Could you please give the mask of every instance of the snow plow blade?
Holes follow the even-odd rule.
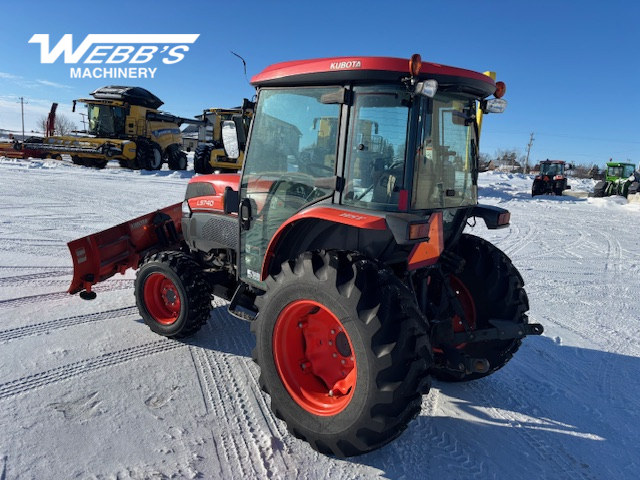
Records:
[[[82,299],[93,299],[96,295],[92,290],[93,285],[105,280],[118,273],[123,273],[129,268],[136,269],[144,256],[149,252],[159,248],[165,249],[174,245],[178,245],[181,240],[181,202],[144,215],[91,235],[71,241],[68,245],[73,261],[74,274],[68,293],[72,294],[79,293]]]

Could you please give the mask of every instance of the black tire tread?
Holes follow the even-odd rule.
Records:
[[[529,322],[526,313],[529,309],[528,297],[524,289],[524,280],[507,255],[491,243],[479,237],[464,233],[452,251],[466,260],[462,273],[456,275],[470,291],[477,309],[477,328],[492,327],[488,323],[488,319],[499,319],[525,324]],[[484,373],[472,373],[462,377],[442,367],[434,368],[431,374],[440,381],[467,381],[482,378],[492,374],[504,366],[513,356],[521,346],[521,339],[513,339],[473,343],[466,346],[463,351],[473,357],[489,359],[490,369]]]
[[[252,358],[261,366],[260,387],[271,396],[271,407],[277,417],[285,420],[291,433],[298,438],[306,441],[317,451],[342,457],[357,455],[373,450],[393,440],[405,430],[409,422],[418,415],[421,409],[421,393],[427,393],[430,386],[429,370],[432,360],[426,321],[416,305],[413,295],[383,264],[358,253],[338,251],[305,252],[295,260],[283,263],[281,270],[277,275],[268,277],[266,293],[255,300],[260,312],[267,307],[274,292],[284,286],[307,281],[313,277],[323,281],[317,283],[317,288],[329,289],[344,302],[356,305],[361,333],[366,340],[376,374],[373,403],[349,429],[337,437],[320,433],[304,425],[292,425],[287,405],[280,405],[276,389],[286,392],[281,384],[269,385],[259,360],[261,325],[260,313],[251,327],[258,340]]]
[[[210,289],[201,268],[188,254],[177,251],[161,251],[147,256],[140,265],[135,284],[135,296],[137,306],[146,324],[155,332],[168,337],[178,339],[191,336],[204,326],[209,318],[212,307]],[[174,272],[180,280],[186,292],[186,298],[180,301],[186,301],[188,306],[185,323],[179,331],[167,335],[156,328],[157,324],[149,316],[145,314],[146,310],[142,296],[142,290],[141,277],[144,273],[144,267],[153,263],[157,264]]]
[[[213,173],[213,169],[209,162],[210,156],[211,151],[213,147],[210,145],[205,144],[197,145],[194,155],[194,169],[195,173],[202,174],[209,174]]]

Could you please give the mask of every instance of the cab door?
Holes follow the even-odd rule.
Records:
[[[270,242],[277,231],[291,216],[317,200],[334,193],[317,179],[335,177],[339,135],[335,134],[339,125],[341,105],[335,101],[336,95],[341,89],[337,87],[263,88],[259,94],[243,169],[240,190],[240,216],[241,222],[239,266],[240,277],[243,281],[261,287],[261,275],[264,259]]]

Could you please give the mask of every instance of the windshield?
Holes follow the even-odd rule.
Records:
[[[405,88],[389,87],[355,87],[355,99],[349,126],[348,154],[344,203],[356,205],[360,207],[381,210],[398,210],[398,204],[400,191],[407,188],[404,184],[406,137],[410,100]]]
[[[540,168],[540,174],[543,175],[552,176],[559,175],[563,175],[564,171],[564,165],[559,163],[541,163]]]
[[[126,113],[124,107],[104,105],[88,104],[89,133],[98,136],[112,136],[124,133]]]
[[[632,164],[623,164],[625,165],[613,166],[608,166],[608,175],[611,176],[623,178],[627,178],[633,174],[636,167]]]
[[[411,202],[411,210],[460,207],[477,203],[477,187],[474,183],[475,167],[477,155],[477,143],[475,121],[471,119],[476,107],[474,100],[449,94],[437,94],[433,101],[425,98],[421,100],[420,124],[421,124],[415,157],[413,190]]]

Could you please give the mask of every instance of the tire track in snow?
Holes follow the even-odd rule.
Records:
[[[617,279],[621,272],[622,266],[621,264],[622,260],[622,251],[620,241],[608,232],[604,231],[598,232],[605,237],[608,246],[607,255],[605,266],[605,270],[612,278]]]
[[[421,413],[409,426],[406,432],[390,444],[389,448],[390,452],[397,448],[397,453],[390,453],[390,458],[402,457],[402,463],[397,463],[392,460],[387,467],[388,478],[414,478],[417,472],[429,472],[433,479],[446,473],[446,478],[474,479],[485,480],[493,477],[488,470],[486,458],[476,456],[473,449],[466,448],[455,436],[461,432],[458,430],[450,431],[451,425],[447,420],[442,418],[442,395],[435,386],[427,395],[423,395]]]
[[[535,240],[539,238],[536,225],[530,222],[526,224],[526,230],[525,230],[516,224],[512,224],[512,228],[515,228],[513,234],[508,237],[509,241],[506,246],[502,246],[502,241],[496,244],[508,257],[512,258],[519,252],[529,245]],[[523,255],[526,257],[531,255]]]
[[[211,433],[222,470],[219,474],[224,478],[234,477],[241,478],[275,478],[284,470],[289,474],[298,470],[294,467],[289,465],[283,453],[285,446],[283,438],[287,436],[286,428],[279,426],[269,408],[257,382],[257,368],[250,359],[239,354],[221,352],[211,348],[192,347],[192,354],[200,382],[208,418],[215,419],[227,419],[227,428],[212,428]],[[224,332],[231,322],[235,323],[241,321],[230,316],[223,307],[213,311],[212,318],[206,328],[211,336],[223,336],[225,340],[232,340],[232,332]],[[251,347],[248,335],[243,333],[232,349],[236,351],[249,351]]]
[[[27,304],[39,303],[62,299],[70,298],[71,296],[68,292],[65,291],[61,292],[55,292],[15,298],[14,299],[0,300],[0,307],[8,307],[21,306]],[[121,280],[108,280],[96,286],[93,291],[97,293],[112,291],[123,290],[133,287],[134,279],[123,279]]]
[[[155,354],[162,353],[179,348],[185,347],[188,345],[169,339],[163,339],[158,341],[104,354],[96,357],[76,362],[0,384],[0,400],[25,393],[79,376],[90,374],[102,369],[144,358]]]
[[[117,309],[94,313],[63,318],[0,331],[0,343],[31,336],[46,334],[52,331],[86,323],[90,323],[132,315],[137,315],[139,310],[135,307],[126,307]]]
[[[63,276],[69,276],[73,273],[72,269],[66,269],[53,270],[46,272],[31,273],[27,274],[5,277],[0,277],[0,287],[10,286],[29,282],[29,284],[37,284],[41,281],[45,281],[52,278]],[[52,282],[69,281],[67,280],[49,280]]]

